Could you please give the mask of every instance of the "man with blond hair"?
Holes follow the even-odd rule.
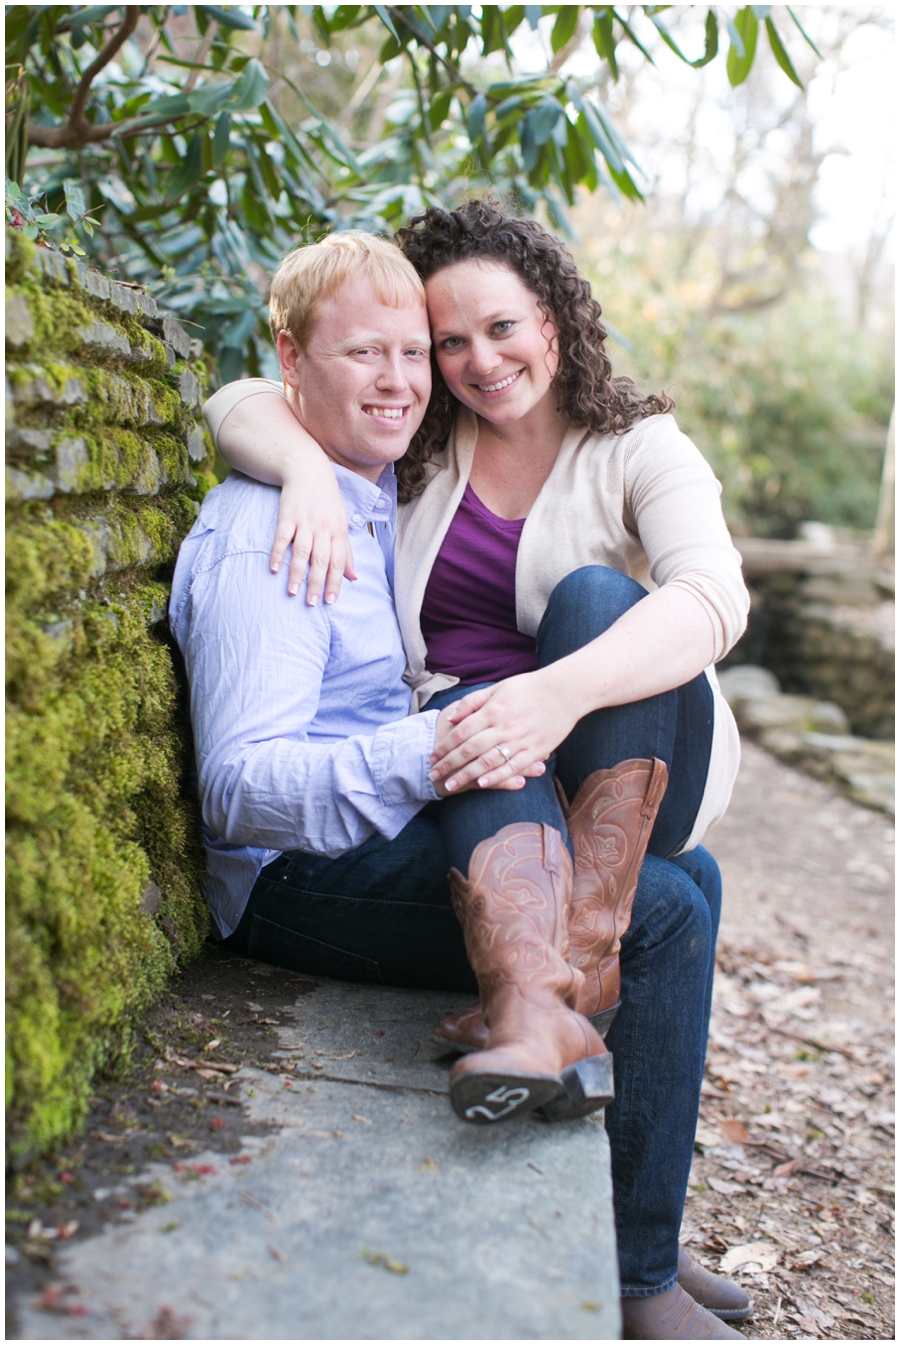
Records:
[[[393,469],[422,420],[431,392],[430,339],[422,283],[396,246],[365,233],[345,232],[287,254],[272,282],[270,318],[289,406],[330,457],[349,518],[356,577],[338,604],[310,605],[289,596],[286,573],[274,580],[267,564],[278,512],[279,490],[234,472],[208,495],[178,557],[170,609],[171,627],[184,655],[188,676],[208,867],[207,895],[216,932],[246,954],[301,970],[347,979],[448,988],[474,984],[447,888],[447,866],[437,821],[419,811],[440,796],[428,773],[440,717],[436,710],[409,715],[411,694],[402,677],[407,663],[394,610],[392,583],[397,491]],[[364,913],[354,896],[365,894]]]

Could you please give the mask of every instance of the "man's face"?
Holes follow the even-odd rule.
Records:
[[[422,421],[431,392],[430,337],[425,304],[396,308],[382,303],[368,277],[347,281],[334,296],[320,304],[318,318],[304,351],[287,332],[279,335],[278,350],[290,405],[332,460],[375,482],[386,464],[401,458]]]

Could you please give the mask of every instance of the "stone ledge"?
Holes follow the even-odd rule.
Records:
[[[49,1315],[24,1299],[18,1304],[21,1339],[139,1337],[165,1300],[192,1339],[520,1339],[619,1339],[620,1326],[608,1143],[602,1122],[596,1118],[554,1125],[526,1119],[490,1128],[468,1126],[453,1116],[446,1093],[449,1058],[428,1040],[436,1020],[448,1007],[464,1007],[470,997],[305,979],[294,1000],[278,1012],[280,1054],[291,1071],[282,1076],[246,1066],[233,1078],[248,1121],[271,1125],[274,1133],[247,1138],[237,1164],[211,1149],[190,1155],[198,1179],[184,1182],[169,1164],[154,1163],[125,1183],[158,1182],[168,1202],[61,1250],[58,1274],[78,1285],[88,1313],[77,1318]],[[196,1294],[203,1284],[217,1286],[216,1294]],[[246,1007],[235,994],[234,1015]]]

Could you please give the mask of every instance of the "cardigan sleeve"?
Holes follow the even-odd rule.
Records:
[[[731,540],[721,509],[721,487],[706,460],[690,439],[680,431],[671,415],[649,417],[622,443],[626,523],[637,531],[650,566],[650,574],[658,588],[673,584],[693,594],[707,611],[714,637],[714,662],[724,657],[745,630],[750,601],[741,571],[741,557]]]
[[[250,378],[232,382],[221,387],[204,403],[202,410],[203,414],[217,447],[219,431],[229,412],[242,400],[263,393],[275,393],[284,397],[283,385],[279,382],[261,378]]]

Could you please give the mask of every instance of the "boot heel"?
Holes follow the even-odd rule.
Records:
[[[621,1005],[621,1000],[614,1005],[590,1016],[589,1020],[601,1037],[605,1039]]]
[[[548,1102],[536,1110],[536,1114],[548,1121],[555,1121],[577,1119],[604,1108],[614,1100],[613,1065],[612,1056],[608,1053],[588,1057],[565,1069],[562,1074],[563,1088]]]

